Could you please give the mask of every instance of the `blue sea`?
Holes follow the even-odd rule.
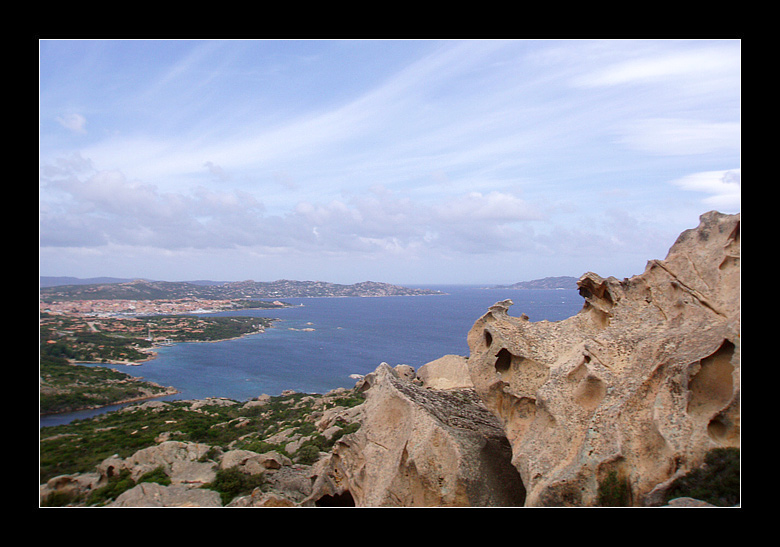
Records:
[[[181,393],[161,400],[221,397],[242,401],[264,394],[279,395],[284,389],[308,393],[325,393],[337,387],[353,387],[356,381],[350,375],[371,373],[382,361],[392,365],[407,364],[417,368],[446,354],[468,355],[467,334],[474,323],[495,302],[511,298],[514,303],[508,314],[515,316],[525,313],[533,321],[558,321],[574,315],[582,308],[583,300],[576,290],[532,290],[488,289],[466,286],[427,286],[447,293],[442,295],[354,298],[296,298],[282,299],[295,307],[270,310],[247,310],[220,313],[215,315],[252,315],[277,318],[272,327],[264,332],[232,340],[210,343],[181,343],[158,349],[158,357],[139,366],[112,365],[112,367],[156,383],[177,388]],[[112,408],[41,417],[41,426],[56,425],[108,411]]]

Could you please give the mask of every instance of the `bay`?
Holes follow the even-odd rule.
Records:
[[[451,354],[468,355],[467,334],[475,322],[495,302],[510,298],[514,303],[509,312],[513,317],[525,313],[533,321],[559,321],[578,313],[584,302],[576,290],[537,290],[487,289],[470,286],[427,286],[447,293],[442,295],[351,298],[296,298],[282,299],[294,307],[271,310],[244,310],[213,315],[248,315],[278,318],[273,326],[264,332],[226,341],[207,343],[182,343],[159,348],[157,358],[138,366],[110,365],[119,370],[167,386],[175,386],[181,393],[160,400],[224,397],[241,401],[264,394],[278,395],[286,389],[307,393],[325,393],[335,388],[354,386],[356,380],[349,375],[371,373],[382,361],[392,365],[407,364],[417,368],[444,355]],[[41,417],[41,426],[55,425],[101,413],[107,409]]]

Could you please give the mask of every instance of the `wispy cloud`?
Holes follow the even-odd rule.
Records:
[[[670,182],[683,190],[704,194],[702,201],[707,207],[729,213],[739,212],[741,203],[741,168],[722,171],[710,171],[691,174]]]
[[[553,275],[554,260],[591,269],[581,250],[592,249],[615,269],[665,253],[660,236],[627,242],[610,225],[592,219],[617,218],[655,234],[685,230],[706,207],[738,207],[739,184],[722,176],[739,166],[741,141],[739,113],[740,54],[738,41],[456,41],[254,41],[46,43],[41,56],[41,257],[55,270],[67,252],[87,256],[79,248],[128,254],[128,249],[158,249],[171,268],[183,266],[188,249],[204,270],[190,277],[208,277],[208,262],[198,250],[210,249],[221,256],[235,251],[235,278],[251,277],[239,271],[275,256],[296,256],[301,267],[328,270],[327,260],[337,257],[388,269],[378,273],[399,277],[408,266],[450,259],[470,268],[469,257],[523,265],[514,277]],[[96,276],[107,261],[83,260]],[[697,196],[702,197],[695,209],[674,196]],[[150,260],[148,278],[158,266]]]
[[[639,119],[628,124],[621,130],[622,134],[616,141],[632,149],[655,155],[668,156],[692,155],[717,153],[721,151],[731,151],[740,149],[741,127],[739,122],[711,122],[693,119],[680,119],[657,118],[653,119]]]
[[[65,128],[75,133],[83,134],[86,133],[86,119],[83,115],[76,113],[71,113],[57,117],[57,121]]]
[[[668,51],[669,43],[661,42],[646,43],[635,54],[631,53],[631,43],[625,50],[630,58],[611,62],[604,66],[595,69],[574,79],[575,85],[586,87],[619,86],[638,84],[652,84],[662,82],[672,82],[676,85],[690,86],[695,82],[717,83],[731,80],[730,76],[740,70],[740,59],[739,48],[725,46],[716,42],[694,42],[690,44],[681,43],[682,48]]]

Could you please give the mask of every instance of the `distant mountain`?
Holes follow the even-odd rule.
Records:
[[[139,280],[85,284],[73,283],[67,285],[45,286],[41,285],[40,296],[43,301],[70,300],[148,300],[189,298],[214,299],[317,297],[343,297],[394,296],[443,294],[437,290],[409,288],[389,284],[368,281],[351,285],[346,285],[316,281],[302,281],[280,280],[269,282],[244,281],[209,284],[203,281],[193,282],[174,282]]]
[[[509,285],[496,286],[490,288],[515,289],[571,289],[576,290],[578,278],[569,276],[559,276],[555,277],[547,277],[540,279],[516,283]]]
[[[120,278],[108,277],[81,278],[62,276],[58,277],[50,276],[40,276],[39,281],[40,287],[49,287],[67,285],[103,284],[114,283],[118,283],[132,281],[129,278],[125,279]]]
[[[94,277],[92,278],[82,278],[63,276],[40,276],[39,281],[40,287],[51,287],[67,285],[83,285],[102,284],[125,283],[139,279],[137,278]],[[223,281],[201,280],[192,280],[186,282],[196,285],[220,285],[226,283]],[[147,281],[153,280],[143,279]]]

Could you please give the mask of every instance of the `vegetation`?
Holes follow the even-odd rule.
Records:
[[[41,359],[39,370],[40,381],[39,406],[41,414],[50,414],[106,406],[119,402],[139,399],[166,394],[166,388],[150,382],[146,382],[121,372],[103,367],[94,367],[70,364],[63,358],[56,358],[46,356]]]
[[[223,505],[228,503],[236,497],[250,493],[256,488],[261,487],[263,483],[263,479],[262,475],[251,475],[245,473],[234,467],[226,469],[219,469],[216,473],[216,477],[214,481],[202,487],[219,492]]]
[[[94,490],[88,497],[86,504],[92,506],[101,506],[113,500],[127,490],[143,482],[153,482],[164,485],[170,485],[171,481],[162,467],[159,467],[143,475],[136,482],[132,479],[128,470],[122,470],[119,475],[108,478],[108,484]],[[57,491],[50,494],[41,504],[44,507],[60,507],[77,502],[76,495]]]
[[[612,470],[603,481],[599,483],[598,496],[598,505],[604,507],[625,507],[630,506],[630,488],[626,479],[619,476],[617,472]]]
[[[138,405],[62,425],[40,428],[40,483],[59,475],[91,472],[103,460],[115,454],[120,458],[126,458],[141,449],[158,444],[164,434],[173,440],[203,443],[212,446],[210,459],[215,459],[217,453],[233,449],[244,449],[262,453],[274,450],[300,464],[311,464],[316,460],[320,451],[328,451],[339,437],[357,430],[358,424],[340,423],[342,431],[329,440],[318,433],[313,423],[317,412],[326,407],[356,405],[363,401],[362,395],[354,390],[343,396],[316,396],[298,393],[292,393],[270,398],[267,402],[253,406],[224,399],[211,399],[199,402],[200,408],[194,409],[191,401],[170,401],[153,408]],[[219,472],[209,488],[219,491],[224,500],[257,487],[259,479],[239,476],[232,472]],[[127,476],[119,475],[97,492],[85,503],[100,504],[109,501],[136,484]],[[309,437],[294,454],[287,453],[285,443],[271,444],[266,439],[284,430]],[[164,482],[168,476],[160,469],[138,482]],[[46,503],[60,505],[75,501],[59,494]]]
[[[718,506],[733,506],[740,503],[740,450],[736,448],[718,448],[710,451],[706,456],[703,466],[676,480],[667,493],[667,501],[679,497],[690,497]]]

